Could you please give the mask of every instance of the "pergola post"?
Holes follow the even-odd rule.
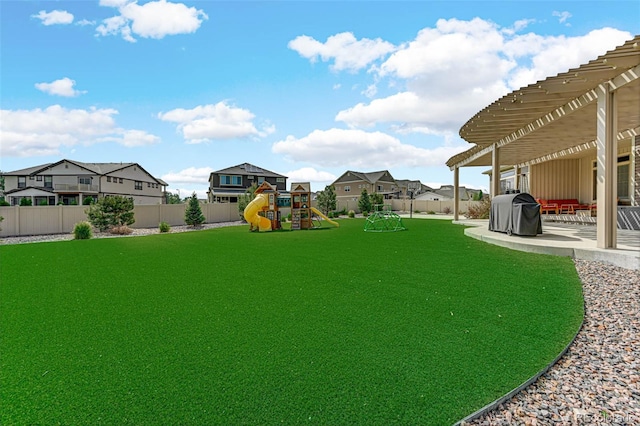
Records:
[[[454,198],[453,208],[454,212],[454,221],[458,221],[459,219],[459,167],[455,166],[457,167],[454,167],[454,194],[453,192]]]
[[[500,195],[500,155],[498,146],[494,144],[492,152],[492,169],[490,194],[491,198]]]
[[[597,92],[597,135],[596,139],[597,153],[597,248],[616,248],[617,244],[617,156],[615,92],[610,90],[609,83],[598,85]]]

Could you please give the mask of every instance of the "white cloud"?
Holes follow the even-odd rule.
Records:
[[[38,90],[42,91],[51,95],[54,95],[68,97],[74,97],[88,92],[74,89],[75,84],[76,84],[75,80],[70,79],[67,77],[48,83],[36,83],[35,86]]]
[[[74,18],[73,14],[63,10],[54,10],[50,12],[46,12],[45,10],[42,10],[37,14],[31,16],[34,18],[40,19],[43,25],[48,26],[58,24],[70,24],[73,22]]]
[[[457,133],[461,125],[475,113],[506,93],[584,63],[633,37],[630,33],[610,28],[603,28],[578,37],[562,37],[543,36],[532,33],[519,34],[515,31],[524,28],[530,21],[517,21],[511,29],[506,30],[491,22],[476,18],[469,21],[438,19],[435,28],[423,28],[413,40],[401,45],[381,64],[370,69],[374,84],[379,86],[384,78],[390,82],[388,88],[397,87],[397,93],[359,103],[337,113],[336,119],[352,127],[371,127],[384,123],[390,124],[397,132]],[[369,89],[361,93],[366,96],[378,96]]]
[[[256,128],[253,122],[255,115],[248,110],[227,105],[224,101],[214,105],[210,104],[196,107],[192,109],[184,109],[180,108],[157,114],[160,120],[178,123],[178,129],[189,143],[199,143],[214,140],[225,140],[252,137],[263,137],[275,131],[274,125],[267,124],[261,129]]]
[[[100,5],[118,8],[120,15],[105,19],[96,29],[98,35],[103,36],[120,34],[126,41],[135,42],[134,35],[146,38],[161,39],[166,36],[170,35],[194,33],[208,17],[204,12],[193,7],[188,7],[182,3],[174,3],[163,0],[153,1],[140,5],[134,0],[101,0]]]
[[[308,58],[313,63],[320,59],[324,62],[333,60],[334,64],[330,67],[335,71],[347,70],[352,71],[357,71],[368,66],[368,65],[391,52],[395,49],[394,45],[379,38],[373,40],[365,38],[357,40],[353,34],[349,32],[344,32],[328,37],[325,43],[320,42],[311,37],[305,35],[299,36],[289,42],[288,47],[297,52],[303,57]]]
[[[190,167],[177,172],[172,171],[162,176],[161,179],[171,184],[208,184],[209,175],[215,170],[209,167],[204,167],[198,168],[194,167]]]
[[[567,21],[571,16],[572,18],[572,14],[566,11],[561,11],[563,12],[558,11],[554,11],[551,16],[558,17],[559,19],[559,23],[564,23],[568,26],[570,26],[570,25]]]
[[[83,26],[95,26],[96,22],[94,21],[90,21],[86,19],[82,19],[76,23],[76,25]]]
[[[328,184],[334,181],[338,177],[330,172],[316,170],[315,168],[309,167],[304,167],[299,169],[290,171],[283,174],[288,177],[288,182],[308,182],[323,183]]]
[[[78,145],[88,145],[99,142],[112,141],[127,146],[136,146],[158,142],[159,138],[137,130],[128,130],[117,127],[114,117],[118,112],[113,109],[67,109],[59,105],[54,105],[45,109],[21,110],[0,110],[0,139],[2,143],[0,147],[0,155],[8,157],[24,157],[59,154],[62,147],[72,147]]]
[[[300,138],[289,136],[284,140],[274,143],[271,150],[275,153],[284,155],[290,160],[296,162],[305,162],[325,167],[384,168],[390,168],[398,166],[413,167],[423,167],[433,165],[440,165],[453,155],[462,151],[465,147],[441,147],[434,149],[426,149],[403,143],[393,136],[380,132],[367,132],[355,129],[346,130],[334,128],[327,130],[316,130],[304,137]]]

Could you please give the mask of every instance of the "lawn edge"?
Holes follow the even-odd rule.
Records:
[[[569,342],[564,348],[550,363],[524,382],[504,395],[455,423],[453,426],[462,426],[486,414],[512,398],[538,380],[543,375],[551,369],[567,352],[574,343],[579,334],[582,330],[584,325],[586,309],[585,303],[583,299],[583,312],[581,321],[575,333]]]

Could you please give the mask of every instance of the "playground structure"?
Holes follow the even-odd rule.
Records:
[[[311,206],[311,199],[310,182],[304,182],[300,183],[291,183],[291,230],[311,229],[321,227],[319,219],[314,222],[315,217],[320,217],[334,226],[339,227],[338,223],[330,219],[317,209]]]
[[[364,228],[364,231],[369,232],[393,232],[405,230],[401,217],[392,211],[390,205],[385,205],[377,204],[373,206],[374,212],[367,217]]]
[[[244,218],[250,225],[250,231],[268,231],[281,229],[281,220],[278,202],[278,191],[271,185],[265,181],[254,191],[255,197],[244,209]]]
[[[281,229],[281,213],[278,207],[291,205],[291,229],[296,230],[317,228],[321,227],[320,217],[334,226],[339,227],[338,223],[330,219],[317,209],[311,206],[310,182],[292,184],[291,197],[280,197],[278,192],[272,185],[265,181],[254,191],[255,197],[245,208],[243,214],[245,219],[250,225],[250,231],[268,231]]]

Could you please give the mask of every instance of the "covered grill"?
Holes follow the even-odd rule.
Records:
[[[524,193],[515,193],[496,196],[492,199],[491,204],[489,223],[489,231],[503,232],[509,235],[514,234],[524,236],[535,236],[542,233],[540,210],[540,206],[530,194]]]

